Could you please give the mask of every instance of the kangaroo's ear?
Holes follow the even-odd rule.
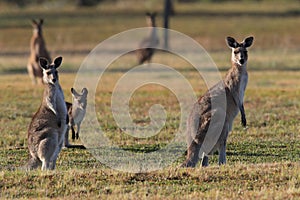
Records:
[[[231,37],[227,37],[226,39],[227,43],[228,46],[232,48],[237,48],[238,46],[238,44],[235,39]]]
[[[85,88],[83,88],[81,92],[83,93],[81,94],[86,94],[84,95],[88,94],[88,90]]]
[[[71,88],[71,93],[75,96],[79,96],[79,95],[75,89],[73,88]]]
[[[45,70],[49,68],[48,62],[47,59],[46,59],[42,57],[40,57],[39,60],[39,64],[41,68],[45,69]]]
[[[247,37],[244,41],[243,44],[245,48],[247,48],[251,46],[253,42],[254,38],[253,36],[249,36],[251,37]]]
[[[56,58],[55,57],[54,64],[55,64],[55,68],[57,68],[61,65],[62,61],[62,57],[61,56]]]
[[[32,19],[31,21],[33,26],[37,25],[38,24],[36,20]]]
[[[39,24],[42,25],[44,21],[44,19],[40,19],[40,20]]]

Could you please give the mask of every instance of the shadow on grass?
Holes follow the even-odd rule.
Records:
[[[246,152],[234,152],[230,151],[225,153],[229,156],[236,156],[251,157],[281,157],[281,156],[277,154],[266,153],[262,153]]]
[[[70,145],[67,147],[65,148],[72,149],[85,149],[87,148],[83,145]]]

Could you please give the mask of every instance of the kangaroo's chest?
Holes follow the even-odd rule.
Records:
[[[65,103],[63,91],[62,92],[61,88],[57,88],[56,104],[58,113],[60,115],[61,119],[66,119],[67,115],[67,108]]]
[[[85,115],[86,109],[83,107],[85,106],[77,102],[74,102],[72,106],[72,117],[75,124],[77,124],[82,121]]]
[[[239,98],[241,102],[243,102],[245,91],[248,81],[248,76],[247,72],[243,72],[245,73],[242,73],[239,87]]]

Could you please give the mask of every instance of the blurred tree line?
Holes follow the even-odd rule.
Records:
[[[24,7],[30,5],[39,5],[43,4],[47,2],[52,2],[59,1],[61,0],[0,0],[0,2],[3,2],[7,4],[15,5],[19,7]],[[79,7],[93,6],[96,5],[101,2],[105,0],[70,0],[65,0],[70,4],[74,4]],[[106,0],[107,1],[109,0]]]
[[[0,0],[0,3],[4,3],[18,6],[19,7],[24,7],[30,5],[40,5],[49,2],[56,2],[61,0]],[[83,7],[94,6],[104,1],[108,2],[127,1],[125,0],[64,0],[62,1],[69,3],[67,4],[72,4],[77,6],[79,7]],[[173,0],[171,1],[183,3],[198,2],[219,2],[234,1],[238,2],[239,1],[255,1],[253,2],[262,1],[268,1],[266,0]],[[299,0],[295,0],[293,1],[298,1],[299,3]],[[163,3],[164,1],[162,0],[161,2]],[[292,1],[294,0],[290,0],[288,1]],[[284,0],[283,0],[281,1],[286,1]],[[129,0],[131,1],[133,0]],[[148,0],[150,1],[152,0]]]

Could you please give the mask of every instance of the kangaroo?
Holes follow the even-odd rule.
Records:
[[[43,79],[43,75],[42,70],[39,66],[38,61],[39,61],[39,57],[43,57],[47,59],[51,63],[51,59],[49,54],[46,48],[46,45],[43,36],[42,31],[43,19],[39,19],[41,20],[38,22],[34,20],[32,20],[33,32],[30,43],[30,55],[27,66],[28,73],[31,79],[33,84],[37,84],[37,78],[41,83]]]
[[[77,93],[75,89],[71,88],[72,97],[73,101],[73,104],[68,102],[66,102],[67,109],[68,111],[69,123],[67,131],[65,137],[65,147],[70,147],[69,140],[68,141],[69,135],[68,133],[70,128],[71,128],[72,132],[72,140],[77,139],[79,139],[79,135],[80,127],[82,121],[85,115],[86,111],[87,102],[87,98],[88,90],[85,88],[82,89],[81,94]],[[77,127],[76,134],[74,128],[76,124]]]
[[[216,149],[219,153],[219,165],[226,164],[226,143],[228,135],[232,128],[233,121],[240,110],[241,116],[241,123],[245,128],[247,124],[243,102],[246,86],[248,81],[247,66],[248,57],[247,48],[252,45],[254,38],[252,37],[247,37],[243,42],[239,43],[232,37],[227,37],[227,44],[232,50],[231,61],[232,65],[224,79],[208,90],[204,95],[199,98],[197,103],[195,103],[187,122],[187,140],[188,144],[187,157],[182,166],[187,167],[195,167],[199,159],[199,156],[202,156],[202,166],[208,166],[208,155],[212,154]],[[210,152],[200,152],[202,145],[206,136],[208,140],[213,138],[213,135],[207,135],[208,128],[210,124],[213,115],[217,115],[224,112],[225,120],[224,124],[220,123],[212,124],[212,127],[217,126],[222,130],[219,137],[218,136],[217,141],[212,147]],[[211,102],[212,98],[217,98],[223,91],[226,93],[226,102],[222,108],[222,101],[213,111]]]
[[[138,63],[141,64],[142,64],[147,61],[149,64],[150,62],[155,50],[154,48],[148,48],[149,46],[153,47],[158,45],[159,44],[159,40],[157,34],[156,26],[156,22],[155,17],[156,19],[156,13],[146,13],[146,20],[149,27],[151,27],[150,35],[141,42],[137,51]]]
[[[29,161],[27,165],[27,169],[30,170],[35,169],[41,165],[41,170],[51,170],[55,169],[56,161],[59,153],[60,153],[64,140],[67,127],[68,120],[66,104],[65,104],[63,92],[59,83],[59,79],[57,69],[61,65],[62,57],[57,57],[51,65],[45,58],[39,58],[39,64],[43,71],[44,92],[42,102],[38,110],[33,117],[28,130],[28,145],[30,156]]]

